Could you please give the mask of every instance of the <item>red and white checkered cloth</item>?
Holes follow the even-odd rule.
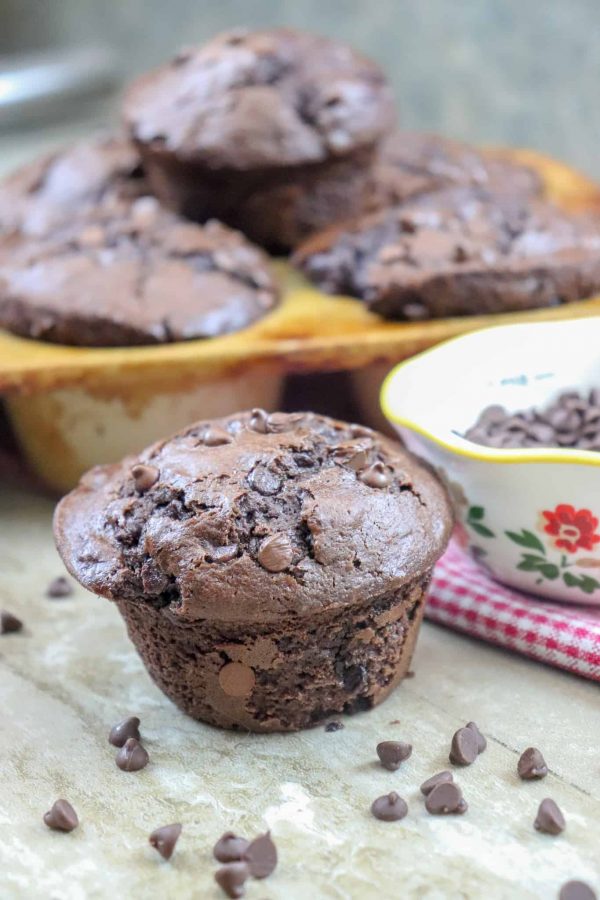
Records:
[[[523,654],[550,665],[565,669],[589,679],[600,681],[600,607],[588,607],[546,602],[497,583],[469,557],[454,542],[436,566],[425,615],[431,620],[475,637]]]

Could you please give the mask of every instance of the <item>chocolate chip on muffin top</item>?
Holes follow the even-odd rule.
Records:
[[[590,296],[600,288],[600,222],[571,216],[540,200],[511,197],[478,189],[458,188],[424,195],[412,201],[380,211],[311,238],[295,253],[295,263],[324,290],[360,297],[375,311],[390,318],[414,319],[509,310],[559,304]]]
[[[395,205],[417,195],[455,186],[470,186],[493,190],[510,195],[541,195],[543,187],[540,176],[531,168],[480,151],[469,144],[425,132],[396,131],[383,141],[374,166],[366,204],[367,211]]]
[[[144,192],[145,184],[138,155],[133,145],[120,135],[102,134],[88,140],[83,140],[41,158],[18,169],[0,182],[0,234],[16,231],[32,236],[40,236],[71,222],[97,206],[109,192],[132,198]]]
[[[60,551],[71,572],[88,589],[113,599],[136,599],[164,609],[182,621],[267,622],[321,612],[364,601],[364,597],[396,589],[433,564],[448,539],[451,516],[446,494],[432,473],[393,442],[372,431],[312,414],[271,414],[254,411],[209,423],[198,423],[122,464],[94,469],[58,507],[55,524]],[[158,480],[141,487],[132,471],[141,464],[158,470]],[[385,483],[363,477],[381,466],[390,474]],[[216,444],[210,437],[216,429],[228,439]]]
[[[222,33],[201,47],[182,52],[169,65],[140,77],[126,92],[123,115],[132,137],[142,144],[177,152],[178,157],[217,168],[247,169],[263,166],[285,166],[318,162],[332,155],[344,155],[364,145],[373,143],[395,121],[391,93],[380,68],[347,46],[327,38],[285,28],[249,32],[242,30]]]
[[[156,199],[147,196],[125,201],[117,191],[106,194],[100,204],[79,220],[38,239],[13,234],[0,243],[0,325],[20,335],[66,344],[101,346],[147,344],[216,336],[246,327],[276,306],[279,292],[271,274],[267,257],[239,234],[214,221],[202,226],[186,222],[160,208]]]

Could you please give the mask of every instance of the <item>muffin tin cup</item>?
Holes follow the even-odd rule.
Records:
[[[328,716],[366,710],[382,702],[407,673],[415,647],[431,575],[430,570],[385,597],[371,597],[350,608],[342,607],[316,617],[283,621],[280,625],[241,624],[180,621],[169,607],[158,609],[143,601],[117,600],[131,639],[155,683],[183,711],[194,718],[219,727],[264,732],[294,731],[316,725]]]
[[[70,386],[31,396],[11,395],[5,401],[12,425],[29,466],[52,492],[64,493],[74,486],[85,471],[98,464],[114,462],[179,429],[197,419],[226,415],[243,408],[261,407],[271,412],[279,406],[284,377],[256,366],[250,371],[231,373],[217,380],[156,385],[141,379],[126,378],[103,387],[90,385]]]

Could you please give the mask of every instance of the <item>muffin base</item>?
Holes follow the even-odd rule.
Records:
[[[373,147],[362,148],[350,155],[316,164],[244,171],[229,169],[214,170],[190,161],[184,161],[172,154],[154,146],[139,144],[138,148],[143,160],[144,168],[154,193],[165,206],[186,217],[199,222],[214,218],[243,232],[249,239],[273,252],[284,252],[294,247],[310,234],[362,212],[375,151]]]
[[[346,607],[307,620],[291,619],[276,628],[179,621],[168,608],[156,609],[144,601],[121,600],[117,602],[131,638],[152,678],[168,697],[188,715],[215,726],[259,732],[286,732],[314,726],[331,715],[367,710],[383,701],[408,672],[423,614],[426,595],[431,576],[431,569],[392,594],[376,597],[350,608]]]

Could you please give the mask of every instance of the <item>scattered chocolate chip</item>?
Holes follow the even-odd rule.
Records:
[[[210,447],[221,446],[232,442],[233,438],[226,430],[216,425],[208,425],[201,431],[200,438],[203,444]]]
[[[448,781],[440,782],[434,786],[426,796],[425,805],[428,812],[434,815],[457,814],[462,814],[466,812],[468,806],[462,795],[462,792],[459,786],[453,782]]]
[[[378,744],[376,748],[376,752],[383,767],[391,771],[395,771],[400,767],[401,763],[410,757],[413,748],[411,744],[399,741],[383,741]]]
[[[477,739],[477,748],[479,754],[485,751],[487,747],[487,741],[484,735],[480,731],[476,723],[472,722],[468,722],[465,727],[472,730],[475,734]]]
[[[258,466],[249,473],[248,478],[248,482],[251,488],[264,496],[271,496],[277,494],[281,488],[281,478],[264,466]]]
[[[268,429],[268,415],[264,409],[252,409],[250,417],[248,427],[251,430],[260,433],[267,433]]]
[[[374,463],[370,466],[360,471],[358,475],[359,480],[371,488],[384,488],[390,485],[392,481],[392,470],[379,461]]]
[[[213,854],[219,862],[224,863],[240,861],[248,847],[250,842],[244,838],[237,836],[232,832],[225,832],[214,845]]]
[[[7,611],[0,611],[0,634],[4,634],[15,633],[21,631],[23,627],[23,622],[11,613]]]
[[[128,738],[122,748],[120,749],[115,758],[116,764],[121,770],[129,772],[137,771],[145,767],[149,761],[149,756],[147,752],[140,742],[134,738]]]
[[[182,830],[182,825],[178,823],[168,825],[157,828],[149,835],[149,844],[166,860],[170,860]]]
[[[584,882],[577,880],[573,880],[564,884],[561,889],[559,895],[559,900],[597,900],[597,896],[591,887]]]
[[[453,775],[449,770],[444,770],[432,776],[423,783],[420,788],[422,794],[426,796],[430,794],[433,789],[439,784],[453,782]]]
[[[325,726],[325,731],[329,733],[344,729],[344,724],[340,721],[335,720],[335,721],[328,722]]]
[[[534,826],[537,830],[547,834],[556,835],[560,834],[565,829],[566,825],[564,817],[556,802],[549,798],[545,798],[540,804],[536,818],[534,822]]]
[[[77,814],[73,807],[67,800],[60,799],[55,802],[50,810],[44,814],[43,819],[44,823],[51,829],[66,832],[71,832],[78,826],[79,822]]]
[[[245,862],[230,862],[218,869],[214,876],[217,883],[230,898],[238,898],[243,896],[245,892],[245,884],[250,874],[249,869]]]
[[[407,815],[408,809],[406,802],[395,792],[391,792],[378,798],[371,804],[371,811],[374,817],[383,821],[398,821],[402,819]]]
[[[248,846],[244,852],[242,859],[248,866],[250,873],[254,878],[261,879],[265,878],[273,872],[277,865],[277,852],[276,847],[270,836],[270,831],[253,840]]]
[[[131,469],[131,473],[134,480],[134,484],[135,488],[139,493],[143,493],[148,490],[158,481],[159,475],[159,470],[153,466],[141,464],[136,464]]]
[[[524,780],[540,779],[544,777],[548,774],[548,769],[545,761],[540,751],[536,748],[530,747],[525,750],[519,759],[517,767],[519,777]]]
[[[73,592],[73,585],[63,576],[59,576],[51,581],[46,590],[46,596],[53,598],[62,598],[71,595]]]
[[[258,560],[261,566],[271,572],[280,572],[284,570],[291,564],[293,557],[293,549],[289,539],[284,533],[277,533],[264,539],[261,543],[257,553]]]
[[[121,749],[129,738],[133,738],[139,741],[141,740],[139,728],[140,720],[138,717],[129,717],[114,725],[109,732],[108,741],[113,745]]]
[[[449,756],[450,761],[454,764],[459,765],[469,765],[473,763],[479,754],[478,745],[478,738],[472,728],[464,727],[457,730],[452,739],[451,750]]]

